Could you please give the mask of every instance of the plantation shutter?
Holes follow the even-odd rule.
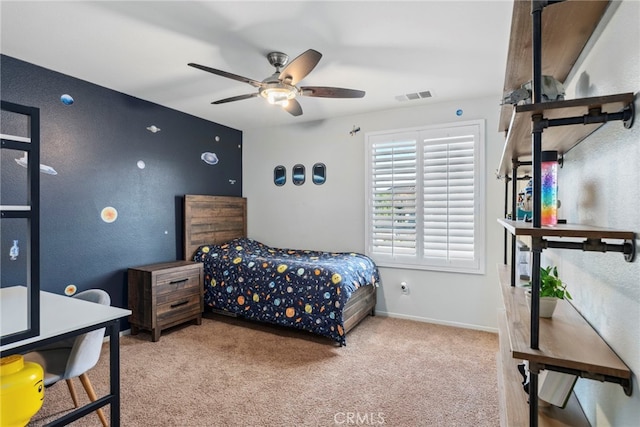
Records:
[[[366,226],[366,253],[382,266],[480,273],[484,273],[484,203],[484,121],[475,121],[411,129],[402,131],[367,134],[366,181],[367,185]]]
[[[441,137],[428,137],[423,140],[423,164],[424,234],[423,239],[424,251],[423,256],[435,263],[454,264],[459,260],[474,260],[474,171],[474,154],[475,134],[465,134]]]
[[[392,258],[407,256],[415,257],[418,253],[416,220],[417,214],[417,194],[416,189],[418,172],[416,142],[416,136],[407,135],[390,141],[386,140],[374,143],[371,150],[371,216],[370,220],[371,228],[371,250],[380,255]]]

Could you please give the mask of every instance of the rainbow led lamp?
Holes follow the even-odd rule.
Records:
[[[541,151],[541,225],[557,225],[557,185],[558,151]]]

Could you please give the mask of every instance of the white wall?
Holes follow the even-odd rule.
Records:
[[[335,251],[364,251],[364,134],[368,132],[486,118],[486,229],[487,247],[485,275],[475,275],[381,268],[382,286],[378,294],[377,312],[381,314],[488,330],[496,330],[498,295],[496,264],[502,263],[503,232],[495,218],[502,216],[504,183],[494,178],[505,137],[497,131],[500,96],[499,92],[495,97],[438,104],[437,100],[415,101],[417,106],[363,115],[331,119],[315,123],[245,131],[243,137],[243,194],[248,200],[248,236],[274,246]],[[312,164],[323,161],[327,167],[327,181],[323,186],[314,185],[309,178]],[[307,168],[307,181],[302,187],[291,184],[291,169],[295,163],[302,163]],[[287,169],[287,183],[281,188],[273,184],[273,167],[283,164]],[[399,283],[405,280],[410,286],[410,295],[402,295]],[[362,129],[354,137],[348,135],[354,125]],[[464,110],[461,118],[456,115],[456,109]],[[325,100],[321,102],[352,102]]]
[[[620,253],[589,253],[578,251],[558,250],[544,252],[547,262],[556,263],[563,278],[568,284],[577,308],[633,372],[633,396],[627,397],[618,385],[583,379],[579,380],[576,387],[577,395],[593,426],[640,426],[640,391],[637,376],[640,371],[640,262],[626,263]],[[627,131],[620,122],[608,123],[565,156],[565,164],[559,174],[559,197],[562,202],[561,215],[571,222],[604,226],[640,233],[640,114],[636,113],[634,128]],[[578,63],[567,83],[567,98],[595,96],[629,92],[637,93],[640,89],[640,1],[626,0],[610,7],[595,35],[590,42],[591,48]],[[640,112],[640,104],[636,99],[636,110]]]

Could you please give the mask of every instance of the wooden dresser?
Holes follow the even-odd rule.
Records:
[[[140,328],[151,332],[152,341],[158,341],[162,330],[194,319],[197,325],[201,324],[204,306],[203,295],[203,269],[202,264],[189,261],[173,261],[169,262],[130,268],[128,272],[128,306],[132,313],[129,319],[132,335],[138,334]]]

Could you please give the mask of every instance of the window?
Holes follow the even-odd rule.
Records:
[[[370,133],[366,135],[366,253],[381,266],[405,268],[428,269],[484,274],[484,121],[473,121],[397,131]]]
[[[283,186],[286,182],[286,169],[283,165],[279,165],[274,168],[274,184],[277,186]]]
[[[326,167],[324,163],[317,163],[313,165],[313,174],[312,172],[313,179],[313,183],[319,185],[321,185],[325,183],[326,179]]]
[[[293,168],[292,173],[292,180],[293,184],[299,186],[304,184],[305,180],[305,169],[304,165],[300,164],[296,164]]]

